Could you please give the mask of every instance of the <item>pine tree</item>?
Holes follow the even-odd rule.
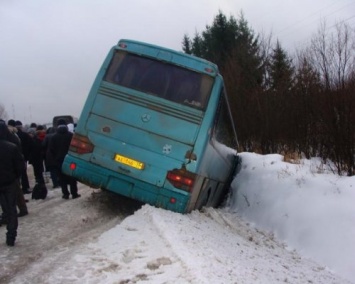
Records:
[[[235,46],[236,42],[236,38],[237,24],[235,19],[231,16],[229,20],[227,18],[220,10],[213,22],[212,26],[207,26],[205,31],[202,34],[203,39],[205,47],[203,57],[214,62],[219,66],[223,66],[228,57],[231,53]]]
[[[319,127],[320,113],[317,109],[319,105],[320,94],[322,87],[320,76],[316,70],[311,64],[305,53],[302,54],[299,54],[298,64],[295,76],[295,83],[293,88],[293,92],[294,101],[293,99],[294,118],[292,127],[296,137],[294,140],[296,140],[299,147],[299,151],[301,151],[305,154],[307,158],[317,156],[319,142],[316,141],[319,139],[321,131]]]
[[[192,52],[191,41],[187,34],[185,34],[182,42],[182,48],[183,52],[188,53],[186,54],[191,54]]]
[[[243,71],[244,77],[244,83],[246,90],[262,86],[263,74],[264,71],[262,63],[262,59],[260,55],[260,48],[258,38],[254,33],[254,31],[249,27],[248,23],[244,17],[243,13],[241,13],[240,18],[237,22],[237,29],[235,50],[234,54],[235,56],[234,60],[236,60],[241,67]]]
[[[264,68],[261,56],[258,38],[248,24],[242,13],[237,21],[232,15],[228,19],[220,10],[211,26],[206,25],[206,30],[200,34],[196,32],[191,44],[191,48],[192,54],[209,60],[217,64],[225,80],[225,83],[236,125],[239,125],[238,134],[242,145],[243,139],[247,140],[249,137],[257,135],[259,125],[258,120],[261,116],[257,114],[258,110],[256,103],[256,94],[261,92]]]
[[[203,53],[203,47],[204,45],[203,40],[199,33],[197,32],[196,32],[192,42],[192,46],[191,50],[193,55],[200,57],[205,58]]]
[[[237,29],[238,29],[237,22],[234,17],[230,16],[229,20],[220,10],[213,22],[211,26],[207,25],[206,30],[201,33],[196,32],[192,40],[193,41],[189,40],[188,36],[184,34],[183,44],[183,48],[184,52],[189,53],[185,51],[189,43],[190,45],[192,54],[203,58],[211,61],[222,67],[227,59],[235,48],[236,43]]]
[[[289,59],[286,52],[282,48],[278,40],[275,47],[272,51],[269,62],[267,71],[268,73],[269,85],[266,85],[267,88],[263,94],[261,99],[263,108],[262,110],[263,118],[260,129],[261,137],[261,148],[263,153],[273,153],[282,151],[284,141],[288,141],[290,137],[293,133],[289,123],[293,119],[290,119],[293,113],[291,101],[291,89],[293,84],[294,68],[291,59]],[[288,96],[285,95],[287,92]]]
[[[294,68],[291,60],[288,56],[285,50],[280,45],[279,41],[277,41],[276,46],[271,56],[269,73],[270,77],[270,89],[274,91],[286,92],[290,91],[293,85]]]

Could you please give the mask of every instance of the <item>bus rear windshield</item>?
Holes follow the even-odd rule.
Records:
[[[157,60],[128,53],[121,51],[117,51],[114,56],[103,80],[125,87],[133,89],[166,99],[178,103],[188,105],[195,108],[201,109],[205,109],[209,98],[214,80],[214,78],[206,74],[200,73],[171,64]]]

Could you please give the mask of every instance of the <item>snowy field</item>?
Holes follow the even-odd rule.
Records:
[[[249,153],[240,153],[243,161],[241,171],[232,184],[232,190],[226,205],[218,210],[210,208],[184,215],[152,207],[109,193],[91,189],[81,184],[78,189],[82,197],[75,200],[63,200],[59,189],[49,189],[47,200],[29,201],[28,206],[30,214],[19,219],[18,238],[15,247],[10,248],[5,245],[5,228],[0,226],[0,283],[217,283],[355,283],[355,177],[340,177],[332,173],[317,160],[303,160],[298,164],[284,163],[280,155],[260,155]]]

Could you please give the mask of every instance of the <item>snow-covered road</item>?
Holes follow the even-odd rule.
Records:
[[[208,209],[204,211],[183,215],[145,205],[134,214],[124,218],[140,207],[139,203],[107,193],[98,193],[80,184],[81,198],[76,200],[63,200],[59,190],[50,190],[46,200],[35,201],[31,200],[28,204],[30,215],[20,218],[19,235],[15,248],[8,248],[1,242],[0,283],[167,283],[347,283],[323,267],[307,259],[303,259],[294,251],[289,251],[271,235],[261,232],[250,226],[234,214],[222,209]],[[4,226],[0,232],[4,234]]]
[[[10,248],[6,247],[5,242],[0,242],[1,251],[0,254],[0,283],[12,282],[17,279],[18,274],[24,273],[26,281],[21,283],[36,283],[31,280],[29,270],[38,262],[45,260],[49,268],[45,265],[41,268],[42,272],[50,270],[55,263],[51,263],[51,259],[54,259],[64,253],[73,249],[78,245],[92,241],[102,233],[118,224],[127,216],[133,213],[141,204],[131,200],[107,192],[102,194],[100,190],[97,195],[94,190],[90,189],[83,184],[79,184],[79,191],[83,196],[76,200],[62,200],[60,189],[49,189],[48,195],[45,200],[31,200],[31,195],[24,195],[30,201],[27,203],[29,215],[19,218],[19,222],[18,237],[14,248]],[[0,226],[1,239],[5,237],[5,226]]]
[[[28,206],[30,214],[19,219],[18,237],[15,247],[8,248],[5,244],[5,226],[0,227],[0,283],[150,283],[312,283],[333,284],[350,283],[346,278],[352,280],[351,256],[337,271],[304,256],[311,250],[300,253],[276,237],[272,230],[268,232],[261,230],[261,226],[267,227],[268,223],[259,224],[246,222],[247,218],[256,218],[256,213],[268,214],[264,219],[274,222],[273,216],[296,216],[303,225],[308,217],[313,217],[309,212],[329,212],[332,208],[332,217],[337,212],[342,212],[334,222],[324,213],[317,220],[327,219],[331,230],[337,223],[345,224],[351,223],[351,216],[346,209],[351,207],[351,188],[353,179],[337,178],[329,183],[332,187],[328,190],[324,182],[332,176],[307,175],[307,170],[301,171],[301,165],[295,166],[282,163],[277,156],[262,157],[249,154],[243,156],[245,164],[237,182],[233,183],[235,187],[246,185],[250,192],[244,186],[241,190],[249,202],[243,220],[230,201],[226,207],[218,209],[207,208],[184,215],[145,205],[111,193],[91,189],[79,183],[79,192],[82,196],[78,199],[62,200],[60,189],[50,189],[46,200],[30,200]],[[308,245],[319,228],[312,219],[314,226],[302,226],[299,233],[297,225],[292,227],[293,234],[299,234],[300,241],[305,236]],[[301,192],[311,190],[305,185],[310,185],[318,192],[322,207],[317,207],[317,198],[314,194],[314,202],[308,207]],[[342,243],[337,236],[342,236],[343,231],[338,231],[333,243],[339,246],[339,251],[346,249],[351,254],[353,247],[350,243]],[[274,201],[280,194],[278,186],[281,192],[295,193],[291,203],[289,198],[284,198],[276,204],[279,209],[271,208]],[[263,194],[270,192],[269,181],[273,182],[274,199],[266,198]],[[289,218],[279,220],[277,229],[288,226]],[[317,249],[321,249],[323,240],[332,240],[325,231],[319,246],[312,244]],[[284,173],[286,168],[288,184],[284,184],[285,178],[278,180],[279,172]],[[337,201],[336,205],[323,206],[328,199]],[[352,236],[351,227],[338,226]],[[319,177],[323,186],[317,191],[317,181]],[[279,207],[282,200],[286,207]],[[248,210],[255,215],[248,216]],[[300,205],[297,209],[295,205],[297,201]],[[344,276],[338,273],[344,271]]]

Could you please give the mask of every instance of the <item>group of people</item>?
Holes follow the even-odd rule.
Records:
[[[32,193],[29,180],[27,173],[27,164],[32,164],[36,186],[46,187],[44,176],[44,172],[49,172],[53,184],[53,188],[61,187],[63,199],[69,199],[70,193],[74,200],[79,197],[76,179],[70,176],[65,175],[61,170],[62,164],[68,151],[73,134],[73,129],[72,125],[67,125],[65,120],[60,119],[56,128],[52,127],[46,130],[42,125],[31,124],[29,129],[25,130],[21,122],[11,119],[6,122],[0,118],[0,201],[2,212],[0,219],[0,226],[5,223],[7,228],[6,239],[7,246],[14,246],[17,235],[18,222],[18,218],[27,215],[28,211],[24,195]]]

